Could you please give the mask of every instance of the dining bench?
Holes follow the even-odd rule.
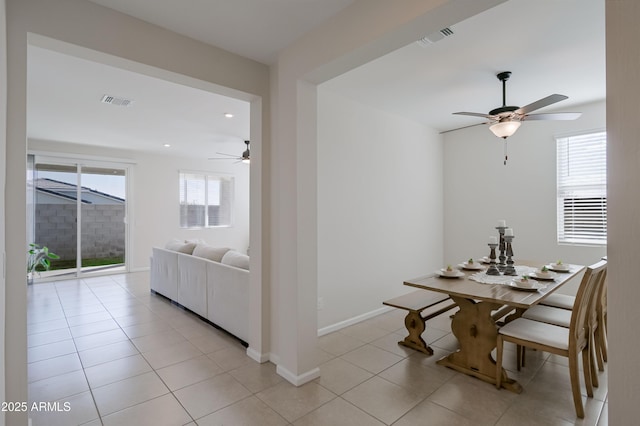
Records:
[[[457,306],[448,295],[426,290],[417,290],[398,297],[384,301],[383,305],[405,310],[409,311],[405,318],[405,326],[409,334],[403,340],[398,342],[398,344],[424,353],[430,355],[434,354],[432,348],[428,346],[421,336],[426,327],[426,321],[452,309]],[[426,315],[422,315],[423,310],[437,306],[437,310]]]

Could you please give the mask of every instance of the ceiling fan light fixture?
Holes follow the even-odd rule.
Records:
[[[246,144],[247,148],[242,154],[242,158],[241,162],[245,164],[250,164],[250,151],[249,144],[250,146],[250,141],[247,140],[243,142]]]
[[[211,160],[236,160],[236,162],[241,162],[245,164],[250,164],[250,148],[249,150],[250,143],[249,139],[244,141],[246,146],[246,150],[242,152],[241,156],[234,155],[225,153],[217,152],[217,154],[225,156],[224,158],[208,158]]]
[[[490,129],[496,137],[507,139],[506,138],[511,136],[517,131],[521,124],[521,121],[501,121],[490,126]]]

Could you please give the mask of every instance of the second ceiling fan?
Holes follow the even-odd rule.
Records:
[[[236,160],[243,163],[250,164],[250,140],[245,140],[246,149],[242,152],[241,156],[218,152],[215,154],[227,156],[224,158],[209,158],[209,160]]]

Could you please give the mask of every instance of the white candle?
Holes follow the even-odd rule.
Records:
[[[497,237],[493,236],[490,236],[489,239],[489,244],[497,244]]]
[[[503,235],[508,236],[512,236],[514,235],[513,230],[512,228],[508,228],[506,229],[505,230],[505,234]]]
[[[498,225],[496,226],[501,227],[506,227],[506,220],[502,219],[504,220],[498,220]]]

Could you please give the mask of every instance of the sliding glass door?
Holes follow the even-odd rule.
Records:
[[[29,242],[47,248],[61,258],[51,260],[51,271],[38,270],[40,276],[61,275],[75,272],[77,265],[77,209],[76,200],[77,166],[58,164],[36,164],[33,181],[34,211],[32,215],[33,221],[33,232]]]
[[[125,266],[125,245],[126,225],[125,170],[121,169],[80,166],[81,195],[80,208],[80,260],[82,272],[93,272],[116,268],[121,269]]]
[[[127,175],[125,166],[110,166],[64,162],[58,159],[42,158],[36,156],[33,162],[33,178],[28,180],[30,184],[29,196],[33,206],[30,216],[29,242],[46,247],[61,258],[51,261],[50,271],[40,271],[39,277],[48,277],[65,275],[79,276],[83,274],[111,271],[125,271],[127,231],[126,218],[127,211],[126,194],[126,179]]]

